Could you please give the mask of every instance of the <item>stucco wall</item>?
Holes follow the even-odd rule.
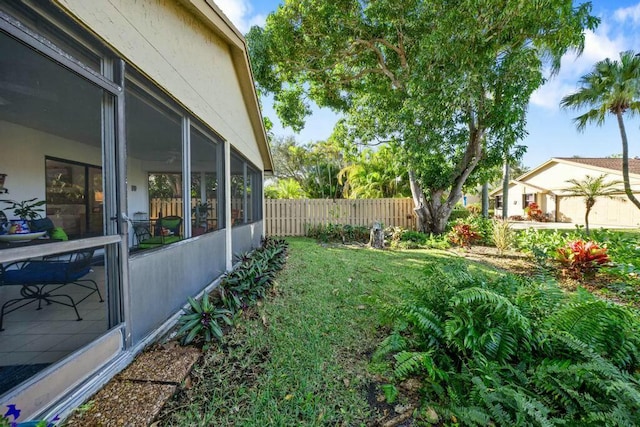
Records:
[[[217,36],[193,15],[173,0],[149,0],[143,1],[121,0],[95,1],[79,0],[57,0],[59,4],[133,64],[219,133],[252,162],[260,168],[264,168],[241,90],[237,72],[234,67],[229,46]]]
[[[510,186],[508,196],[508,216],[525,216],[524,208],[523,203],[523,194],[536,193],[540,190],[533,189],[533,188],[518,184],[514,184]],[[496,208],[496,214],[501,215],[502,209],[500,208]],[[535,199],[537,203],[540,203],[539,196]]]
[[[640,225],[640,212],[623,194],[619,199],[613,200],[602,198],[597,199],[595,204],[590,213],[589,218],[590,225],[600,225],[612,227],[620,226],[625,227]],[[561,197],[559,200],[559,206],[560,220],[564,222],[572,222],[584,225],[584,217],[586,209],[584,199],[580,197]],[[640,198],[640,193],[635,195]]]

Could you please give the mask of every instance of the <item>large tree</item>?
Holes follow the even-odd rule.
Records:
[[[634,205],[640,209],[640,202],[634,195],[630,185],[629,174],[628,141],[623,117],[625,114],[632,116],[640,112],[640,57],[632,51],[620,52],[620,61],[608,59],[597,62],[591,72],[581,77],[578,91],[563,98],[560,105],[565,108],[578,109],[588,108],[587,112],[574,119],[578,130],[583,132],[588,123],[594,123],[599,126],[603,124],[607,115],[611,114],[616,117],[622,142],[622,168],[624,188],[628,198]]]
[[[422,230],[441,233],[456,202],[460,200],[465,182],[479,169],[501,164],[505,151],[519,156],[523,150],[514,146],[524,135],[526,109],[531,93],[543,83],[543,69],[546,64],[557,71],[561,56],[571,48],[581,50],[583,43],[583,28],[595,28],[598,20],[590,15],[590,3],[574,6],[572,0],[521,1],[503,0],[287,0],[269,17],[264,29],[253,27],[248,38],[254,72],[262,91],[274,93],[276,111],[286,123],[298,129],[304,122],[304,115],[310,113],[309,100],[346,113],[340,135],[356,142],[387,142],[399,145],[402,159],[407,165],[416,210]]]
[[[283,181],[283,185],[274,182],[270,183],[276,187],[280,186],[280,190],[286,190],[282,194],[293,191],[297,193],[290,181],[296,181],[306,197],[315,198],[342,198],[342,187],[338,179],[339,172],[345,166],[342,153],[338,145],[331,140],[305,144],[299,144],[292,135],[287,137],[272,137],[269,141],[274,163],[275,181]],[[272,196],[279,192],[271,192]]]

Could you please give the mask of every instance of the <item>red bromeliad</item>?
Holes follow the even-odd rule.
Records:
[[[473,230],[472,226],[468,224],[456,224],[452,229],[449,235],[449,240],[454,244],[466,248],[470,248],[472,243],[473,243],[481,238],[480,234]]]
[[[567,246],[557,249],[556,259],[563,267],[563,273],[575,279],[579,280],[587,276],[593,276],[601,266],[610,262],[606,247],[600,247],[596,242],[590,241],[576,240],[567,244]]]

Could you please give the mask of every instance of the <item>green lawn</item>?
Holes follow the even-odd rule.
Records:
[[[159,425],[248,426],[380,425],[396,415],[394,404],[416,409],[414,421],[432,419],[431,412],[461,425],[513,425],[512,419],[538,420],[542,426],[553,420],[599,423],[602,419],[616,415],[618,426],[639,419],[631,409],[640,399],[636,367],[640,365],[640,343],[635,332],[640,325],[637,311],[620,307],[622,291],[616,291],[615,303],[601,301],[582,291],[566,293],[551,276],[515,277],[484,264],[472,262],[452,252],[435,250],[381,251],[338,244],[319,244],[313,239],[291,238],[288,261],[266,298],[239,316],[235,327],[226,333],[223,343],[211,346],[177,396],[164,409]],[[637,254],[635,239],[600,233],[610,243],[612,256],[626,262]],[[562,245],[566,237],[546,232],[528,235],[529,244]],[[399,382],[413,375],[424,383],[419,395]],[[391,329],[387,307],[392,307],[399,329]],[[402,388],[398,400],[387,406],[384,396],[393,400],[396,386]],[[385,346],[390,352],[371,357],[386,337]],[[601,295],[607,288],[595,289],[593,283],[587,288]],[[636,288],[635,282],[629,282],[627,288]],[[421,406],[421,397],[430,403]]]
[[[281,272],[271,296],[239,321],[237,326],[227,335],[223,346],[215,346],[205,354],[203,363],[195,369],[193,385],[182,392],[165,410],[161,425],[240,425],[249,426],[278,425],[362,425],[377,419],[367,400],[367,392],[372,390],[373,373],[369,372],[370,355],[388,331],[381,327],[381,303],[397,300],[402,288],[421,280],[425,261],[451,257],[449,253],[434,251],[379,251],[335,245],[323,246],[310,239],[290,239],[290,255],[285,269]]]

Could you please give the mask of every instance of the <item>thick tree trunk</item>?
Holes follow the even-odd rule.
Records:
[[[625,192],[629,200],[640,210],[640,202],[635,196],[630,186],[629,173],[628,145],[628,141],[622,115],[622,112],[616,112],[616,115],[621,136],[622,140],[623,155],[622,164],[623,179]]]
[[[414,211],[417,217],[417,230],[421,232],[426,233],[427,214],[426,209],[424,205],[424,195],[420,186],[416,180],[415,174],[413,170],[409,170],[409,179],[410,187],[414,204]]]
[[[384,231],[381,223],[377,221],[373,223],[373,226],[370,232],[370,240],[369,244],[371,248],[378,249],[384,249]]]
[[[418,230],[425,233],[441,234],[445,231],[447,222],[455,205],[462,197],[462,187],[482,157],[482,143],[484,131],[478,128],[472,120],[469,124],[470,136],[469,143],[462,158],[457,164],[456,173],[452,180],[452,184],[448,192],[444,189],[429,189],[429,199],[426,198],[413,170],[409,171],[410,186],[414,203],[414,208],[418,221]]]

